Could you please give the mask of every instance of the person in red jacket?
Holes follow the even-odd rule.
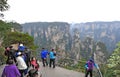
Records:
[[[30,63],[31,63],[32,67],[38,70],[39,68],[39,63],[38,65],[37,61],[35,57],[32,57],[32,59]]]

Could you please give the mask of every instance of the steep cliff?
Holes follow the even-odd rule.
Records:
[[[119,40],[120,42],[120,35],[119,37],[120,31],[120,22],[116,22],[118,21],[114,22],[95,22],[81,23],[71,24],[64,22],[40,22],[28,23],[22,24],[23,26],[23,32],[27,32],[28,33],[35,38],[35,44],[37,44],[40,48],[44,47],[48,49],[49,50],[52,48],[54,48],[60,52],[62,56],[63,53],[64,55],[64,57],[69,56],[70,58],[78,60],[83,58],[87,59],[92,56],[97,61],[104,62],[104,61],[108,55],[108,53],[111,53],[114,49],[116,46],[116,44]]]
[[[70,27],[68,23],[59,22],[49,23],[42,22],[40,23],[30,23],[24,24],[23,29],[24,32],[27,32],[35,38],[35,42],[38,46],[47,48],[49,49],[58,47],[59,48],[62,50],[70,50],[71,48],[70,44],[71,45],[70,43],[69,45],[70,40],[71,36],[70,38],[69,27]]]
[[[74,28],[75,28],[79,29],[80,33],[81,40],[82,40],[86,37],[90,37],[94,39],[95,41],[99,41],[104,43],[107,47],[108,52],[112,53],[111,52],[116,48],[116,42],[117,44],[119,40],[120,42],[120,34],[119,36],[120,32],[120,29],[119,31],[120,27],[120,22],[119,21],[115,21],[113,22],[90,22],[84,23],[74,24]]]

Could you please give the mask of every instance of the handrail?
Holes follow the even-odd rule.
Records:
[[[87,61],[83,61],[74,59],[64,57],[64,59],[74,60],[75,61],[85,62]],[[97,71],[98,70],[100,77],[104,77],[103,76],[99,68],[99,64],[97,69],[96,67]]]

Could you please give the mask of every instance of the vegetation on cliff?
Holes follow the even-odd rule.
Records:
[[[3,61],[4,62],[6,58],[4,55],[4,47],[9,46],[12,44],[21,43],[22,43],[27,47],[33,50],[37,49],[36,48],[36,46],[34,44],[34,38],[28,34],[26,32],[26,34],[21,32],[22,28],[23,27],[19,24],[14,22],[5,22],[1,20],[0,21],[0,61]],[[13,33],[12,30],[12,29],[14,29]]]

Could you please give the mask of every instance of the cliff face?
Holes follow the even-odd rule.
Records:
[[[27,32],[35,38],[35,43],[41,47],[44,47],[49,49],[58,47],[59,48],[62,50],[68,49],[68,47],[70,44],[69,45],[70,40],[71,36],[70,38],[69,27],[70,27],[68,23],[60,23],[54,22],[56,23],[39,23],[35,24],[35,27],[34,25],[33,27],[34,23],[30,23],[25,26],[22,27],[24,27],[23,30],[25,32]]]
[[[35,44],[37,44],[40,48],[44,47],[49,49],[54,48],[63,56],[62,54],[64,54],[64,57],[68,56],[74,59],[79,59],[84,58],[88,59],[91,55],[92,56],[96,59],[96,61],[104,62],[104,58],[105,59],[108,52],[112,52],[116,46],[114,45],[120,40],[119,37],[120,39],[119,33],[120,35],[120,22],[91,22],[87,23],[71,24],[63,22],[38,22],[34,23],[30,23],[22,24],[23,26],[23,32],[27,32],[28,33],[35,38]],[[67,54],[68,53],[70,54]]]
[[[85,37],[90,37],[94,39],[95,41],[99,41],[104,43],[107,47],[108,52],[110,52],[111,53],[114,49],[116,46],[116,44],[119,40],[120,42],[120,34],[119,36],[120,32],[120,29],[119,31],[120,27],[120,22],[118,21],[116,21],[112,22],[94,22],[82,23],[73,25],[76,26],[73,28],[78,28],[80,32],[81,35],[80,36],[82,41]]]

